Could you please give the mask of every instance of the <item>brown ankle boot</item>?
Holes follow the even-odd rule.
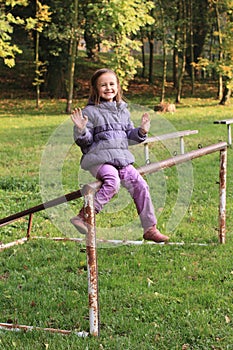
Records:
[[[81,234],[87,234],[88,230],[88,228],[87,224],[85,220],[85,212],[84,208],[82,208],[77,216],[74,217],[70,219],[70,221]]]
[[[169,239],[169,237],[162,234],[160,232],[156,227],[156,225],[154,225],[145,232],[143,236],[144,239],[149,241],[153,241],[157,243],[167,242]]]

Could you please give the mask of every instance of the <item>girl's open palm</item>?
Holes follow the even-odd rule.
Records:
[[[80,132],[84,131],[86,127],[88,121],[88,117],[82,114],[82,112],[81,108],[75,108],[71,115],[71,118],[73,122],[77,127]]]
[[[150,120],[149,115],[148,113],[144,113],[141,119],[141,128],[146,132],[144,133],[148,133],[150,128]]]

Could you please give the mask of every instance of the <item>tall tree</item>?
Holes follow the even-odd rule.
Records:
[[[70,78],[70,74],[74,68],[72,61],[74,58],[70,52],[77,52],[76,50],[81,33],[80,22],[79,17],[77,20],[77,24],[74,28],[75,0],[68,0],[64,2],[61,0],[45,0],[52,13],[51,18],[51,23],[43,32],[40,38],[41,56],[42,60],[49,62],[48,66],[46,80],[46,88],[50,97],[57,98],[65,98],[69,101]]]
[[[232,15],[233,1],[231,0],[210,0],[210,9],[212,16],[213,30],[210,31],[213,36],[210,41],[212,43],[211,48],[211,54],[208,58],[203,56],[199,58],[198,63],[195,65],[197,69],[203,69],[216,72],[218,79],[218,97],[220,100],[220,104],[224,105],[228,103],[230,98],[233,84],[233,13]]]
[[[182,51],[180,69],[178,79],[177,91],[176,96],[176,103],[180,103],[181,101],[181,96],[183,83],[183,79],[185,71],[186,64],[186,60],[187,40],[186,42],[187,36],[187,30],[186,15],[187,17],[186,9],[186,5],[185,0],[179,0],[179,18],[181,22],[181,49]]]
[[[191,73],[191,93],[194,94],[195,77],[194,70],[194,64],[193,66],[194,58],[194,41],[193,22],[193,0],[188,0],[188,10],[189,24],[190,42],[190,63],[191,69],[190,67]]]
[[[168,54],[168,50],[173,48],[174,41],[173,39],[175,31],[175,26],[174,26],[176,15],[176,7],[166,0],[162,1],[161,0],[157,0],[157,19],[155,19],[157,24],[156,35],[157,40],[160,40],[162,44],[162,78],[161,91],[160,102],[164,102],[165,97],[165,93],[167,82],[167,68],[168,60],[167,62]]]
[[[86,43],[86,49],[87,57],[94,61],[98,61],[99,46],[101,42],[101,37],[99,31],[98,21],[97,21],[95,16],[93,16],[92,7],[93,4],[97,4],[100,3],[100,0],[80,0],[80,9],[83,13],[82,17],[85,45]]]
[[[46,63],[42,62],[40,59],[40,47],[39,42],[40,38],[40,34],[43,30],[45,24],[51,21],[49,9],[47,5],[42,5],[42,3],[38,0],[36,0],[36,12],[35,21],[33,21],[33,25],[32,29],[36,30],[35,31],[35,78],[33,84],[36,88],[36,107],[39,108],[40,102],[40,86],[44,81],[43,76],[46,70]]]
[[[186,70],[190,76],[192,76],[193,62],[197,62],[199,57],[202,55],[206,42],[207,35],[210,30],[210,15],[209,0],[195,0],[197,1],[190,0],[186,0],[184,4],[186,8],[186,15],[187,37],[186,44],[187,48],[186,53]]]
[[[162,40],[163,58],[162,80],[162,84],[160,102],[163,103],[164,101],[165,96],[165,92],[167,73],[167,44],[166,33],[167,29],[166,27],[165,18],[164,9],[162,5],[162,2],[159,0],[159,12],[161,20],[162,34],[161,32]]]
[[[156,8],[153,8],[150,13],[151,15],[154,19],[155,20],[153,24],[149,26],[147,26],[147,35],[149,46],[149,67],[148,80],[150,84],[153,84],[154,63],[154,52],[155,34],[155,30],[157,23],[156,19],[155,18],[155,14],[157,13]]]
[[[221,20],[219,10],[219,6],[218,1],[214,1],[213,4],[215,12],[216,23],[217,31],[216,31],[218,39],[219,46],[218,53],[218,59],[220,63],[223,61],[223,41],[222,37]],[[222,98],[223,94],[223,78],[221,70],[219,70],[218,75],[218,87],[217,98],[220,99]]]
[[[227,9],[225,15],[225,26],[224,47],[224,60],[222,63],[221,68],[223,77],[225,78],[224,83],[223,94],[220,103],[221,105],[225,105],[229,103],[233,88],[233,12],[232,10],[233,6],[233,2],[232,0],[228,0],[227,2],[226,0]]]
[[[71,113],[72,104],[73,96],[74,83],[75,65],[77,55],[78,35],[78,0],[74,0],[74,3],[73,16],[71,34],[70,43],[70,47],[69,62],[68,71],[67,96],[68,94],[67,99],[66,111],[67,113]]]

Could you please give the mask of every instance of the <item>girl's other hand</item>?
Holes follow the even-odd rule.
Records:
[[[82,114],[82,112],[81,108],[75,108],[71,115],[71,118],[73,122],[76,126],[78,128],[79,132],[83,132],[86,128],[87,123],[88,121],[88,117]]]
[[[141,127],[140,125],[141,131],[145,134],[147,134],[149,132],[150,128],[150,120],[149,115],[148,113],[144,113],[141,120]]]

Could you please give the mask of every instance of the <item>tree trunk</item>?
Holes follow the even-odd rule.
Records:
[[[46,89],[48,92],[50,98],[67,98],[67,94],[65,78],[66,67],[64,62],[61,56],[55,56],[51,55],[53,56],[49,56],[49,63],[47,73],[46,85]]]
[[[143,36],[141,40],[142,44],[141,48],[142,58],[142,72],[141,74],[142,78],[145,78],[145,72],[146,66],[145,55],[144,40]]]
[[[229,103],[231,95],[232,90],[226,85],[225,85],[222,98],[219,104],[222,105],[227,105]]]
[[[173,87],[176,88],[177,88],[178,84],[178,73],[179,59],[177,47],[177,33],[175,33],[175,39],[173,53]]]
[[[161,97],[160,102],[163,102],[165,98],[166,81],[167,73],[167,56],[166,43],[163,47],[163,71],[162,86]]]
[[[192,95],[194,94],[195,76],[194,71],[194,67],[192,63],[194,63],[194,48],[193,31],[193,0],[189,0],[189,9],[190,27],[190,53],[191,63],[190,61],[191,67],[191,91]]]
[[[179,11],[177,11],[177,15],[175,27],[174,41],[173,54],[173,87],[176,88],[177,88],[178,84],[178,76],[179,58],[178,52],[179,42],[178,33],[180,30],[180,25],[179,23],[180,19],[180,15]]]
[[[180,103],[181,101],[181,97],[183,82],[183,78],[185,70],[186,64],[186,56],[185,54],[186,50],[183,50],[182,61],[181,69],[180,72],[178,80],[177,92],[176,99],[176,103]]]
[[[98,59],[98,45],[99,43],[91,31],[90,32],[88,27],[86,27],[84,33],[84,38],[86,45],[86,50],[87,56],[90,60],[95,61],[99,60]]]
[[[165,96],[166,79],[167,73],[167,58],[166,39],[166,31],[164,17],[164,13],[161,2],[159,1],[161,12],[162,30],[162,36],[163,54],[163,70],[162,81],[162,85],[160,101],[162,103],[164,102]]]
[[[152,38],[149,41],[149,83],[152,84],[153,84],[153,71],[154,55],[154,38],[152,34]]]
[[[78,0],[74,0],[74,10],[73,25],[71,37],[70,42],[70,54],[69,61],[68,82],[68,92],[66,109],[66,113],[71,113],[72,104],[73,96],[74,78],[75,68],[75,64],[77,53],[77,37],[78,17]]]
[[[183,33],[182,40],[183,44],[182,55],[182,62],[180,70],[180,75],[179,73],[177,92],[176,99],[176,103],[180,103],[181,101],[181,94],[182,90],[183,78],[185,72],[186,64],[186,41],[187,37],[186,18],[186,12],[185,1],[187,0],[180,0],[179,3],[179,10],[181,14],[180,18],[183,19]]]
[[[39,43],[40,35],[38,30],[36,30],[35,37],[35,78],[34,83],[36,87],[36,107],[38,110],[40,103],[40,82],[39,84],[40,78],[40,71],[39,52]],[[36,18],[39,10],[39,5],[38,0],[36,0]]]
[[[36,94],[36,108],[38,109],[40,105],[40,85],[39,81],[40,77],[40,71],[39,73],[40,68],[39,61],[39,37],[40,35],[38,31],[36,31],[36,35],[35,52],[35,76]]]
[[[223,59],[222,41],[221,25],[220,21],[220,17],[218,9],[218,5],[216,2],[215,7],[216,19],[218,35],[219,43],[219,58],[220,64]],[[217,97],[218,99],[222,99],[223,95],[223,80],[221,72],[219,72],[218,79],[218,88]]]

